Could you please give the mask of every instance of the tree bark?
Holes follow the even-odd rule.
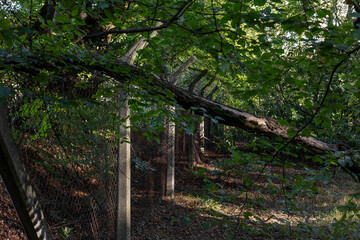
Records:
[[[173,85],[173,84],[153,73],[146,73],[142,68],[129,64],[124,63],[133,74],[148,80],[148,85],[147,89],[150,94],[161,94],[167,96],[161,89],[167,89],[173,93],[176,101],[185,108],[198,107],[194,110],[198,115],[203,115],[205,110],[208,115],[221,117],[219,122],[229,126],[235,126],[250,132],[258,133],[268,137],[280,137],[284,139],[291,139],[286,132],[290,128],[279,124],[277,120],[264,116],[254,114],[222,104],[205,99]],[[32,57],[28,60],[34,64],[30,67],[19,65],[15,55],[5,54],[3,64],[5,66],[11,67],[14,71],[25,72],[35,74],[34,68],[51,70],[53,67],[47,63],[46,55],[40,58]],[[106,63],[108,65],[98,62],[93,65],[89,65],[81,61],[77,62],[73,60],[68,64],[77,65],[92,71],[99,71],[107,75],[120,82],[132,81],[126,73],[120,73],[113,70],[118,65]],[[301,145],[306,148],[309,152],[316,154],[324,154],[330,151],[335,151],[334,146],[326,143],[316,138],[312,137],[297,136],[293,140],[293,142]],[[67,60],[61,59],[64,65],[67,65]],[[35,58],[37,62],[31,60]],[[57,67],[61,67],[61,62]],[[158,88],[151,87],[156,85]]]
[[[276,120],[272,118],[249,113],[240,109],[238,109],[215,102],[209,100],[196,95],[192,94],[187,91],[173,85],[154,74],[151,74],[153,78],[150,84],[155,85],[163,89],[168,89],[174,94],[174,98],[178,104],[182,105],[184,108],[197,107],[194,111],[200,115],[204,114],[203,109],[205,109],[206,113],[214,117],[216,116],[221,117],[217,120],[225,125],[238,127],[247,131],[257,133],[271,138],[280,137],[287,140],[292,138],[286,133],[290,128],[281,124]],[[316,154],[324,154],[330,151],[335,151],[334,146],[324,142],[314,137],[297,136],[293,139],[293,143],[300,144],[311,153]]]

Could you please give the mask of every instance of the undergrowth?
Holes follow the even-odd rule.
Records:
[[[239,236],[249,235],[254,238],[281,239],[359,239],[360,233],[359,193],[360,189],[358,184],[347,173],[339,171],[335,173],[319,167],[313,168],[301,163],[297,164],[288,164],[285,168],[281,160],[269,164],[264,168],[266,157],[252,153],[240,153],[233,152],[232,159],[218,159],[208,164],[199,165],[194,172],[195,177],[203,181],[202,187],[190,190],[182,191],[179,196],[195,209],[198,215],[209,217],[213,220],[202,225],[206,228],[219,224],[229,230],[224,232],[223,239],[243,239]]]

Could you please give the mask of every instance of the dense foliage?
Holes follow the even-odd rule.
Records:
[[[183,117],[168,110],[167,105],[176,105],[173,93],[154,84],[155,75],[166,81],[190,56],[196,56],[197,60],[179,79],[177,85],[185,90],[202,71],[207,70],[206,74],[195,87],[194,93],[213,100],[238,109],[277,119],[281,124],[302,129],[301,134],[306,137],[312,136],[330,143],[342,142],[351,148],[360,148],[360,84],[359,49],[360,29],[356,24],[360,14],[344,0],[286,0],[200,0],[196,1],[146,0],[138,1],[106,0],[18,1],[0,0],[0,97],[20,110],[9,114],[13,117],[14,134],[25,130],[34,133],[34,137],[45,136],[54,132],[64,133],[72,130],[72,126],[78,125],[81,131],[95,132],[99,138],[85,140],[74,131],[69,139],[63,139],[70,154],[78,157],[78,161],[82,163],[94,156],[72,154],[85,146],[100,145],[108,138],[117,137],[114,132],[122,120],[117,118],[118,106],[111,106],[119,91],[125,89],[130,95],[131,119],[134,130],[140,130],[148,139],[160,142],[159,133],[164,130],[163,121],[165,116],[190,133],[194,130],[192,123],[199,118],[188,115]],[[234,143],[240,139],[252,140],[252,147],[261,146],[267,152],[280,149],[275,139],[264,140],[234,128],[228,128],[219,139],[219,149],[232,151],[232,159],[218,163],[228,175],[238,174],[237,169],[241,169],[243,176],[249,164],[267,166],[266,161],[275,161],[267,157],[237,152]],[[125,63],[122,58],[142,36],[146,39],[148,46],[140,51],[134,65]],[[95,105],[102,105],[110,116],[106,121],[112,122],[111,126],[98,127],[104,122],[102,113],[90,108]],[[60,122],[54,115],[77,114],[82,122]],[[314,182],[324,179],[319,178],[315,180],[297,179],[294,187],[311,189]],[[34,116],[43,118],[41,125],[33,126],[30,121]],[[218,123],[217,116],[208,116],[204,111],[214,124]],[[252,181],[244,177],[245,185],[252,187]],[[216,190],[212,183],[206,182],[209,189]],[[105,154],[104,146],[95,155]],[[293,149],[282,149],[289,154],[294,154]],[[327,163],[336,163],[336,159],[328,158]],[[150,37],[155,30],[159,34]],[[187,106],[193,110],[198,106]],[[359,210],[351,209],[356,215]],[[322,158],[314,158],[322,163]]]
[[[359,140],[359,119],[358,90],[360,82],[357,78],[358,69],[356,48],[359,30],[353,26],[352,19],[358,15],[342,1],[288,1],[186,1],[182,2],[136,1],[63,1],[59,2],[49,1],[44,5],[42,1],[4,1],[1,8],[2,15],[1,26],[2,85],[1,92],[2,97],[21,93],[42,98],[48,97],[55,101],[65,102],[76,99],[89,99],[91,94],[85,97],[80,90],[92,88],[95,93],[99,85],[108,85],[107,90],[112,86],[96,68],[101,61],[101,67],[112,66],[141,35],[148,38],[152,30],[161,30],[157,36],[149,40],[149,46],[140,52],[136,65],[158,74],[170,74],[190,56],[195,55],[197,60],[191,71],[183,76],[178,85],[186,87],[201,70],[207,69],[208,73],[197,86],[198,92],[205,84],[218,85],[222,91],[215,92],[215,100],[252,112],[284,120],[286,124],[298,126],[312,118],[314,112],[318,113],[308,129],[312,134],[330,141],[342,141],[352,146]],[[118,68],[111,70],[131,80],[132,85],[148,88],[147,81],[138,78],[137,74],[119,64]],[[145,101],[154,97],[144,92],[139,97]]]

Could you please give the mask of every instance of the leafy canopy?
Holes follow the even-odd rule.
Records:
[[[149,88],[155,88],[144,75],[121,63],[120,59],[141,36],[147,39],[148,47],[138,52],[136,65],[148,72],[169,76],[193,54],[198,59],[178,83],[185,88],[203,70],[208,69],[208,74],[197,84],[196,92],[208,84],[204,95],[217,85],[221,91],[215,92],[213,99],[235,107],[284,120],[285,124],[299,126],[321,108],[313,122],[305,132],[326,138],[341,138],[352,144],[359,140],[359,90],[360,84],[357,51],[347,54],[357,47],[360,30],[355,28],[351,21],[359,16],[342,1],[300,1],[224,0],[178,1],[162,0],[124,1],[120,0],[106,1],[101,0],[85,1],[11,1],[3,0],[0,9],[1,14],[0,27],[1,80],[0,97],[6,97],[21,93],[27,96],[65,103],[81,100],[89,102],[99,100],[100,92],[93,98],[73,93],[83,89],[94,88],[94,95],[101,85],[108,96],[114,89],[110,79],[115,75],[119,75],[131,86],[146,90],[136,96],[144,102],[153,102],[154,93],[149,94]],[[158,36],[149,38],[154,30],[158,30]],[[167,101],[159,95],[160,101]]]

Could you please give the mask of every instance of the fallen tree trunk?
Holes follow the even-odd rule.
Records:
[[[221,104],[196,95],[173,85],[165,79],[155,74],[145,72],[143,69],[131,64],[124,63],[120,64],[121,60],[108,63],[96,62],[90,65],[78,59],[74,59],[74,55],[68,58],[64,57],[58,61],[56,66],[47,64],[47,56],[35,57],[32,54],[30,61],[34,64],[26,66],[19,65],[15,55],[10,54],[6,56],[1,56],[5,60],[3,65],[11,66],[14,71],[36,74],[40,69],[53,70],[57,70],[63,65],[74,65],[82,68],[82,70],[103,72],[102,73],[107,75],[120,82],[125,82],[133,80],[127,72],[131,72],[132,76],[136,75],[144,79],[148,79],[146,83],[150,86],[146,89],[152,94],[165,94],[158,89],[169,89],[174,95],[176,102],[185,108],[198,107],[193,111],[202,116],[205,108],[205,113],[214,117],[219,116],[219,122],[229,126],[233,126],[238,127],[247,131],[257,133],[269,137],[280,137],[285,140],[292,139],[288,134],[289,127],[282,125],[276,120],[272,118],[257,115],[238,109]],[[336,151],[335,145],[329,144],[313,137],[298,136],[293,139],[293,143],[301,145],[311,153],[318,154],[323,154]],[[53,63],[56,60],[51,59]]]
[[[247,131],[257,133],[271,138],[280,137],[285,140],[292,139],[288,134],[289,127],[282,125],[275,119],[254,114],[219,103],[207,99],[194,94],[175,86],[159,76],[153,73],[147,74],[141,69],[133,65],[131,65],[132,70],[146,79],[150,79],[148,84],[154,86],[169,90],[174,94],[174,98],[177,103],[185,108],[195,107],[194,110],[197,114],[202,115],[205,113],[214,117],[221,117],[217,119],[220,123],[230,126],[238,127]],[[335,145],[326,143],[316,138],[312,137],[297,136],[293,140],[293,144],[299,144],[308,150],[309,153],[322,155],[336,150]],[[124,81],[124,76],[117,76],[114,72],[103,69],[103,72],[120,81]],[[159,91],[150,87],[149,88],[149,92],[154,92],[159,93]]]
[[[178,87],[174,86],[159,78],[156,78],[152,83],[162,88],[170,90],[174,95],[176,102],[185,108],[196,107],[195,111],[200,115],[205,114],[201,108],[206,109],[206,114],[210,115],[214,117],[219,116],[218,120],[219,122],[229,126],[235,126],[250,132],[254,132],[269,137],[280,137],[284,139],[291,139],[288,135],[289,127],[282,125],[275,119],[250,113],[212,101],[190,93]],[[301,145],[314,154],[324,154],[331,151],[335,151],[334,146],[313,137],[307,137],[299,136],[294,138],[293,142]]]

